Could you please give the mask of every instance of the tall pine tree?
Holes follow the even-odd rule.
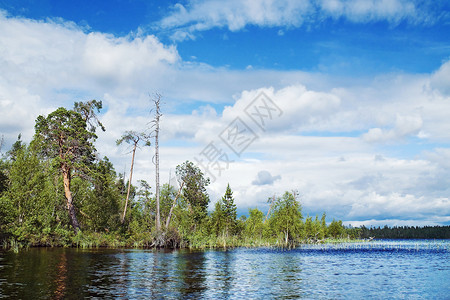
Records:
[[[227,235],[230,234],[234,234],[236,229],[237,221],[236,219],[237,215],[237,210],[236,206],[234,202],[233,193],[231,189],[229,184],[228,183],[225,194],[221,199],[222,203],[222,209],[224,213],[225,221],[225,230]]]

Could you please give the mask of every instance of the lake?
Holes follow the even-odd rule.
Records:
[[[0,298],[43,299],[115,298],[124,299],[269,299],[273,298],[344,299],[376,298],[381,299],[450,299],[450,240],[416,240],[394,241],[390,240],[334,245],[306,245],[293,250],[265,248],[240,248],[224,250],[205,250],[201,251],[179,250],[173,251],[133,249],[92,249],[34,248],[16,253],[9,251],[0,251]]]

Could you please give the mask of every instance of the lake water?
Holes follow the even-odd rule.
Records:
[[[0,298],[43,299],[117,298],[122,299],[260,299],[283,298],[332,299],[450,299],[450,241],[440,240],[431,241],[415,240],[411,241],[376,241],[360,244],[320,245],[305,246],[292,250],[270,249],[266,248],[192,251],[187,250],[165,251],[114,249],[91,249],[35,248],[15,253],[11,251],[0,252]]]

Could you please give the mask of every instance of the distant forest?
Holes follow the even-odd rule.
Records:
[[[360,229],[360,238],[371,238],[371,237],[379,239],[450,239],[450,226],[426,226],[422,227],[408,226],[380,227],[372,227],[368,228],[363,225]]]

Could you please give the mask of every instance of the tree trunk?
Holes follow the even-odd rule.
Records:
[[[269,209],[267,213],[266,217],[264,221],[264,223],[266,222],[270,214],[270,212],[272,208],[272,206],[275,201],[275,194],[272,198],[271,205],[270,203]]]
[[[70,174],[70,169],[66,167],[63,167],[63,179],[65,196],[67,201],[67,207],[69,215],[70,220],[75,233],[77,233],[80,231],[80,227],[76,217],[76,213],[75,208],[73,204],[73,200],[72,195],[70,188],[71,175]]]
[[[131,166],[130,170],[130,174],[128,186],[127,191],[126,201],[123,214],[121,221],[122,225],[123,224],[125,219],[129,197],[131,188],[131,184],[133,171],[134,162],[136,149],[137,148],[137,144],[135,142],[133,150]]]
[[[177,199],[178,199],[181,193],[182,189],[184,185],[184,182],[182,182],[182,184],[175,198],[174,199],[170,210],[166,221],[166,229],[168,229],[171,219],[174,207],[175,207]]]
[[[160,214],[160,195],[159,188],[160,190],[159,171],[159,129],[160,107],[159,108],[160,101],[160,97],[159,95],[155,96],[157,97],[154,102],[156,107],[155,122],[155,155],[156,175],[155,173],[156,181],[156,185],[155,189],[156,195],[156,229],[158,233],[161,229]]]

